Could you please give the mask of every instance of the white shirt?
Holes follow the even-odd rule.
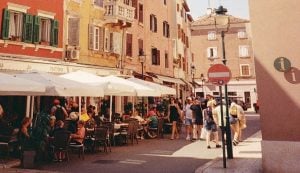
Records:
[[[185,116],[187,119],[193,119],[193,116],[191,108],[190,110],[191,104],[186,104],[184,108]]]

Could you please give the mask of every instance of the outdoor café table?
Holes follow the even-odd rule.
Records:
[[[121,123],[119,124],[115,123],[114,125],[114,129],[118,130],[122,127],[128,127],[128,123]]]

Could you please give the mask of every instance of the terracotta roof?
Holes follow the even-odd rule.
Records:
[[[205,15],[200,17],[193,21],[192,26],[196,26],[203,25],[201,26],[208,25],[214,25],[214,14],[210,14],[212,15]],[[239,23],[249,23],[249,20],[238,18],[231,15],[227,15],[229,16],[230,24]]]

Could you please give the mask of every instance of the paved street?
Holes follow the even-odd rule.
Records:
[[[221,155],[221,149],[215,149],[213,146],[211,150],[206,149],[205,141],[190,142],[185,140],[183,132],[179,140],[169,140],[169,135],[167,134],[164,139],[156,139],[139,141],[139,144],[124,146],[112,147],[112,153],[107,154],[100,152],[96,154],[87,153],[84,161],[77,158],[75,154],[71,154],[71,158],[70,162],[56,163],[51,163],[40,166],[38,169],[42,170],[62,172],[82,172],[86,173],[99,172],[112,173],[116,172],[131,173],[139,172],[148,173],[161,173],[159,172],[168,173],[181,173],[183,172],[190,173],[194,172],[197,168],[211,160]],[[247,114],[247,128],[244,133],[244,139],[259,131],[259,116],[256,114]]]

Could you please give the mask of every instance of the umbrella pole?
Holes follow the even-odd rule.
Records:
[[[35,100],[34,96],[31,96],[31,103],[30,108],[31,106],[30,111],[30,117],[33,118],[33,114],[34,104],[34,98]]]
[[[132,95],[132,113],[134,113],[134,109],[135,103],[134,97]]]
[[[109,120],[111,123],[112,119],[112,95],[110,95],[110,110],[109,108],[110,112],[109,111],[110,114]]]
[[[79,121],[81,118],[81,96],[79,96]]]
[[[26,105],[26,117],[30,117],[30,96],[27,96]]]

